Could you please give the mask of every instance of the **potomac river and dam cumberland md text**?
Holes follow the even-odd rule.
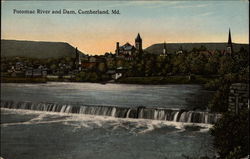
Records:
[[[81,9],[75,10],[63,9],[47,10],[41,9],[29,10],[17,9],[13,9],[13,14],[71,14],[69,15],[76,14],[82,14],[86,15],[91,14],[95,14],[106,15],[113,14],[117,15],[122,14],[119,12],[121,11],[116,9],[110,10],[102,10],[96,9],[92,10],[92,9],[87,10]]]

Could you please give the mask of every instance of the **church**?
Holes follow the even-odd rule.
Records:
[[[138,33],[137,37],[135,39],[135,44],[134,46],[127,42],[127,43],[121,46],[120,46],[118,41],[116,44],[116,48],[115,53],[116,51],[116,57],[124,58],[128,60],[132,60],[134,56],[135,56],[142,52],[142,39],[139,33]]]

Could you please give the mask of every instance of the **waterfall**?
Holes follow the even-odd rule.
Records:
[[[157,108],[137,107],[126,107],[104,106],[83,105],[79,104],[77,105],[67,104],[47,103],[43,102],[39,103],[25,102],[3,101],[1,101],[1,108],[18,109],[24,109],[40,111],[54,112],[65,113],[88,114],[93,115],[110,116],[118,118],[136,118],[143,119],[164,120],[178,122],[199,123],[214,124],[220,119],[221,115],[220,114],[198,111],[193,111],[181,109],[177,110],[168,108]]]
[[[116,110],[115,106],[112,110],[111,116],[114,117],[115,117]]]
[[[176,122],[177,121],[177,117],[178,117],[179,112],[180,111],[176,112],[174,116],[174,120],[172,120]]]
[[[127,113],[126,118],[129,118],[129,116],[131,109],[129,109]]]

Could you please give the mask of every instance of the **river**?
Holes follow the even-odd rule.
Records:
[[[84,158],[95,159],[125,159],[129,158],[144,159],[184,159],[183,155],[195,156],[213,156],[215,152],[212,146],[212,136],[210,136],[208,130],[213,125],[204,123],[194,123],[147,119],[121,118],[117,118],[114,116],[104,116],[84,114],[77,114],[29,110],[1,108],[1,156],[5,158],[20,159],[80,159]],[[142,106],[154,108],[179,109],[191,109],[198,106],[206,105],[208,97],[211,92],[204,91],[200,85],[140,85],[118,84],[106,84],[106,85],[90,83],[61,83],[54,82],[45,84],[15,84],[7,83],[1,85],[1,100],[15,101],[46,102],[74,104],[78,103],[95,106],[103,106],[130,107]]]

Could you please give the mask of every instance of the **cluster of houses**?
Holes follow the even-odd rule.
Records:
[[[22,62],[16,62],[15,65],[10,66],[10,69],[7,70],[8,75],[10,75],[12,77],[46,77],[47,75],[47,68],[45,66],[41,65],[40,65],[36,67],[31,67],[27,66]]]
[[[50,65],[43,64],[45,65],[40,64],[32,65],[31,63],[23,61],[24,60],[15,60],[18,62],[5,62],[8,68],[5,72],[1,72],[1,76],[4,77],[4,76],[9,77],[17,77],[36,78],[41,77],[51,79],[55,79],[55,80],[59,78],[70,79],[74,78],[79,72],[84,71],[89,72],[87,71],[93,72],[97,71],[98,66],[100,63],[104,64],[106,68],[104,73],[113,79],[117,79],[121,77],[124,69],[121,67],[116,68],[115,65],[115,55],[111,53],[106,53],[105,55],[97,56],[82,56],[80,57],[77,55],[73,65],[71,65],[65,62],[63,63],[56,63],[52,64],[57,66],[55,68],[48,66]]]

